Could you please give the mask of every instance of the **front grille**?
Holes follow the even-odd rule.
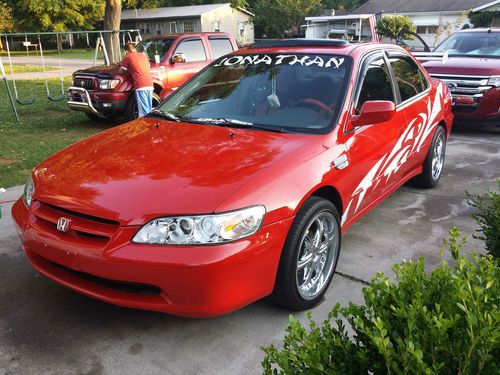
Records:
[[[78,87],[80,87],[90,91],[94,89],[94,80],[93,78],[83,77],[77,77],[79,76],[75,77],[73,82],[73,86]]]
[[[453,98],[462,97],[473,98],[473,103],[455,103],[456,106],[472,107],[473,108],[477,107],[484,93],[494,86],[487,85],[489,78],[488,76],[462,76],[443,74],[431,74],[432,77],[444,81],[450,89]]]
[[[33,205],[33,213],[37,220],[37,224],[44,229],[64,241],[90,247],[104,247],[119,228],[119,223],[108,219],[97,217],[56,206],[39,201],[35,201]],[[65,218],[71,220],[67,231],[62,231],[57,229],[57,223],[60,218]]]
[[[113,280],[100,277],[89,274],[71,269],[57,263],[51,262],[49,263],[53,265],[80,278],[91,282],[99,285],[105,287],[122,292],[134,294],[149,295],[157,295],[161,294],[161,289],[155,285],[135,283],[130,282]]]

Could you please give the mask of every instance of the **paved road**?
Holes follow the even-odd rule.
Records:
[[[61,65],[57,57],[44,57],[45,65],[58,68],[62,66],[62,69],[52,70],[46,72],[46,76],[49,78],[59,77],[61,72],[63,76],[71,76],[74,71],[90,67],[93,65],[93,60],[87,59],[73,59],[65,58],[61,59]],[[40,66],[42,65],[41,58],[39,57],[13,56],[11,58],[13,65],[33,65]],[[15,73],[15,80],[21,80],[41,79],[45,78],[44,72],[33,72],[31,73]],[[9,62],[6,56],[2,56],[2,61],[9,80],[12,79],[10,72]],[[99,60],[95,63],[98,65],[103,64],[103,60]]]
[[[222,318],[199,320],[179,318],[163,314],[121,308],[102,303],[67,290],[40,276],[29,266],[21,251],[9,214],[10,203],[1,203],[2,215],[0,222],[0,346],[0,374],[257,374],[261,372],[260,363],[263,356],[259,346],[280,342],[290,313],[263,300]],[[500,174],[500,128],[472,128],[456,127],[449,143],[444,174],[438,187],[431,190],[418,190],[404,186],[351,228],[345,236],[337,273],[323,302],[313,310],[313,317],[321,321],[335,303],[362,302],[362,280],[369,280],[376,271],[383,271],[390,275],[390,265],[401,260],[426,256],[429,268],[439,263],[438,248],[450,227],[457,224],[464,233],[471,234],[475,228],[464,193],[465,189],[475,194],[488,187],[494,189]],[[11,201],[21,193],[21,186],[0,195],[0,201]],[[466,249],[481,249],[482,243],[471,241]],[[304,313],[297,313],[297,317],[304,321]]]

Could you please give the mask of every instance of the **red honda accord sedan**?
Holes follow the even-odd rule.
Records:
[[[52,280],[81,293],[113,304],[194,317],[218,316],[270,295],[281,305],[296,310],[312,308],[323,296],[333,277],[339,255],[342,232],[408,180],[426,189],[436,185],[441,175],[452,122],[450,91],[441,81],[433,80],[410,54],[398,46],[378,44],[353,45],[339,40],[297,40],[258,43],[217,60],[168,97],[158,108],[145,117],[111,129],[81,141],[49,157],[34,169],[23,194],[12,209],[25,253],[35,269]]]

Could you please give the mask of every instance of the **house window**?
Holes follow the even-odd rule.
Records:
[[[194,22],[192,21],[184,21],[183,24],[183,28],[185,33],[192,32],[194,32]]]
[[[417,31],[416,29],[417,34],[426,34],[426,31],[427,27],[425,26],[417,26]]]
[[[436,34],[438,31],[438,26],[434,26],[436,25],[432,26],[428,26],[428,33],[431,34]]]
[[[221,30],[221,21],[215,21],[213,24],[213,31],[216,32],[220,32]]]
[[[240,37],[244,37],[245,33],[245,24],[247,24],[243,21],[238,21],[238,34]]]
[[[161,22],[157,22],[155,25],[156,33],[157,35],[161,35],[163,32],[162,28],[162,24]]]
[[[170,33],[173,34],[177,33],[177,23],[175,22],[170,22]]]
[[[139,23],[139,27],[141,34],[148,35],[152,34],[151,33],[151,23],[145,22],[147,23]]]

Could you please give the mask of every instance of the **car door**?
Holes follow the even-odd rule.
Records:
[[[344,133],[353,189],[343,220],[351,220],[361,215],[363,211],[377,202],[395,183],[394,174],[397,142],[407,121],[404,110],[397,109],[395,115],[391,120],[381,123],[356,127],[352,122],[348,122]],[[398,98],[392,75],[389,68],[387,58],[380,52],[365,59],[361,69],[356,92],[351,111],[352,115],[359,114],[363,104],[370,100],[382,100],[391,101],[398,105]]]
[[[168,88],[176,89],[210,62],[206,47],[201,37],[192,37],[180,40],[172,53],[172,57],[168,69],[167,67],[168,83]],[[181,54],[185,57],[185,62],[173,62],[173,56]]]
[[[401,179],[414,170],[417,166],[421,165],[426,153],[426,145],[435,127],[435,115],[437,114],[434,102],[430,96],[431,86],[425,74],[411,56],[401,51],[388,51],[386,52],[397,88],[399,99],[398,109],[404,111],[407,120],[407,124],[403,130],[399,144],[401,160],[400,161],[400,166],[397,171],[397,178]]]

